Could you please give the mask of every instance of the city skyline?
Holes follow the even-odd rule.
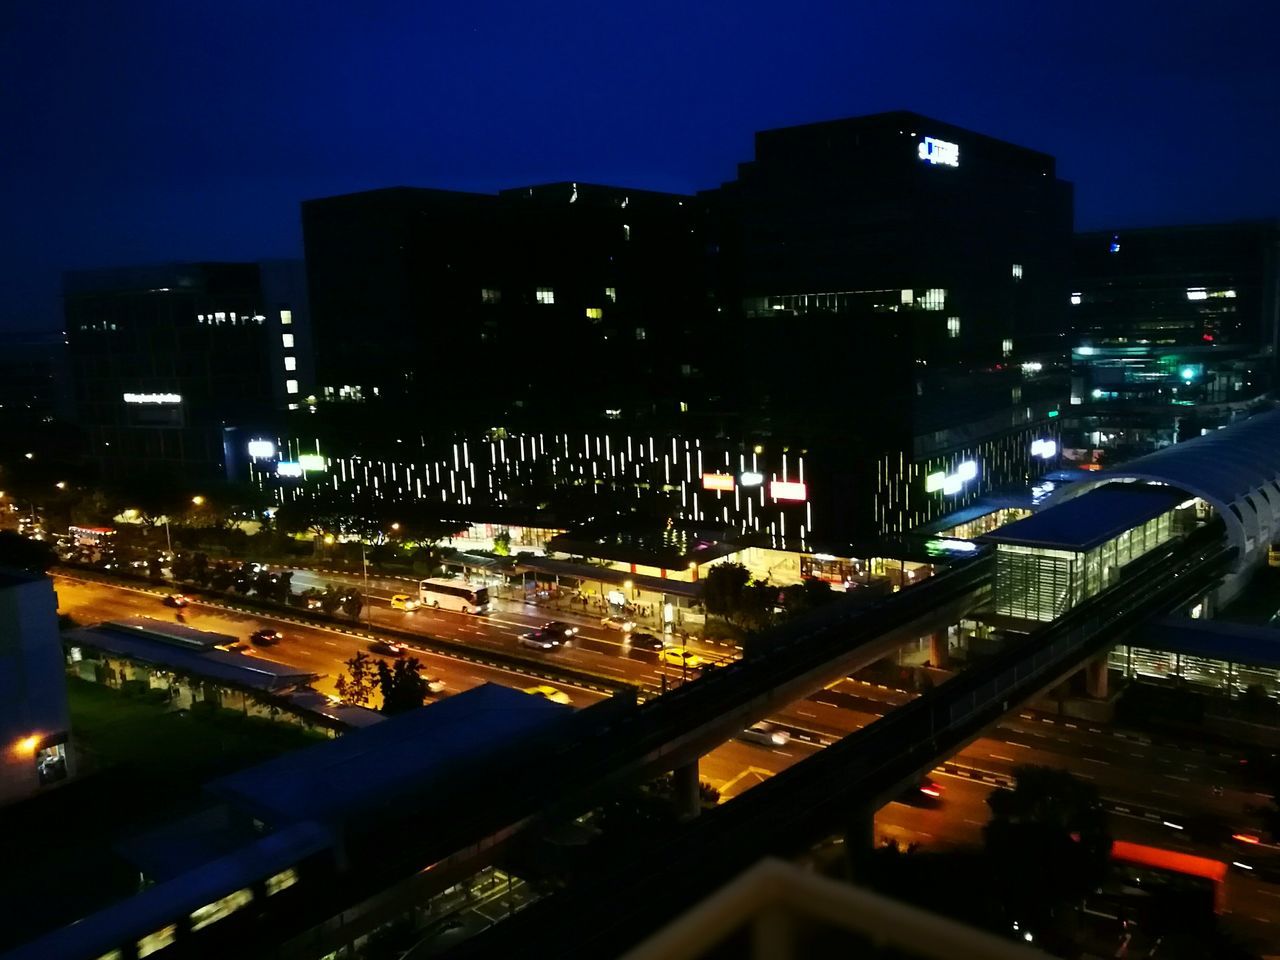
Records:
[[[743,8],[731,24],[716,13],[650,9],[644,20],[567,5],[558,16],[494,4],[487,15],[462,20],[397,8],[362,15],[315,12],[300,30],[297,7],[220,6],[217,18],[194,10],[149,19],[145,3],[111,14],[28,10],[14,15],[7,32],[14,141],[26,145],[7,158],[9,234],[25,240],[7,264],[0,331],[59,327],[58,288],[63,270],[149,262],[301,256],[300,200],[394,184],[489,191],[516,184],[572,180],[681,192],[712,188],[732,178],[758,130],[904,108],[1058,156],[1061,176],[1076,184],[1076,227],[1090,229],[1276,216],[1280,209],[1267,158],[1280,146],[1278,135],[1258,118],[1276,115],[1276,85],[1265,83],[1264,24],[1241,2],[1210,23],[1193,18],[1190,3],[1165,7],[1155,23],[1138,11],[1084,10],[957,13],[937,4],[914,8],[910,17],[883,11],[765,13],[762,7]]]

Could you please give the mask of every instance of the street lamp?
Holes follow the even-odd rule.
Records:
[[[192,503],[196,506],[202,506],[205,502],[205,497],[201,495],[196,495],[192,497]]]
[[[393,522],[390,526],[391,530],[397,532],[400,530],[400,524],[397,522]]]
[[[59,481],[55,483],[56,488],[60,490],[65,490],[67,486],[66,481]]]

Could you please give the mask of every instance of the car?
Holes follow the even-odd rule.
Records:
[[[554,687],[547,685],[539,685],[522,690],[527,694],[538,696],[559,704],[570,704],[569,697],[562,691]]]
[[[627,639],[633,649],[645,649],[657,651],[662,651],[665,647],[665,643],[661,638],[645,632],[632,632],[628,635]]]
[[[737,735],[738,739],[770,747],[782,746],[789,742],[790,736],[789,732],[781,729],[766,721],[760,721],[743,730]]]
[[[540,629],[523,633],[519,638],[518,642],[522,646],[545,651],[553,650],[561,646],[561,641],[554,636]]]
[[[370,642],[370,650],[376,653],[394,657],[400,657],[404,655],[404,649],[401,645],[382,639],[376,639]]]
[[[306,609],[310,611],[321,610],[323,606],[322,600],[318,597],[306,597]]]
[[[222,644],[216,645],[216,649],[221,650],[226,652],[241,653],[250,649],[249,644],[243,641],[237,641],[227,644]]]
[[[443,692],[445,688],[445,683],[442,679],[426,677],[425,680],[428,692],[432,694],[439,694]]]
[[[551,621],[544,624],[539,628],[542,632],[550,634],[560,639],[561,643],[566,643],[570,641],[572,637],[578,634],[579,628],[560,621]]]
[[[283,633],[271,628],[264,628],[256,631],[250,636],[250,642],[256,645],[269,646],[277,643],[284,639]]]
[[[623,617],[611,615],[602,618],[601,625],[607,629],[618,630],[624,632],[630,632],[635,626],[635,622]]]
[[[686,648],[682,647],[666,647],[662,652],[661,657],[667,663],[687,669],[700,669],[709,664],[706,660]]]
[[[421,605],[418,599],[406,594],[398,594],[393,596],[390,601],[391,608],[410,612],[414,611]]]
[[[167,606],[178,608],[186,607],[189,603],[188,598],[181,594],[171,594],[164,597],[163,603]]]
[[[915,806],[934,806],[940,803],[943,792],[943,786],[929,777],[924,777],[907,788],[898,798],[900,802]]]

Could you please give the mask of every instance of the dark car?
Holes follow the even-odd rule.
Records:
[[[404,655],[404,649],[401,645],[382,639],[375,639],[370,644],[370,650],[376,653],[394,657],[400,657]]]
[[[163,603],[167,606],[178,608],[186,607],[189,603],[188,598],[181,594],[172,594],[164,597]]]
[[[283,634],[271,628],[263,628],[253,633],[250,638],[251,642],[256,645],[265,646],[273,645],[283,640]]]
[[[899,802],[914,806],[935,806],[940,804],[943,791],[943,786],[929,777],[925,777],[913,784],[898,797]]]
[[[664,650],[665,642],[660,638],[651,634],[642,632],[632,632],[629,636],[629,641],[633,649],[646,649],[656,651]]]
[[[578,632],[578,628],[561,621],[551,621],[544,624],[539,628],[540,632],[551,635],[556,638],[562,643],[568,643]]]

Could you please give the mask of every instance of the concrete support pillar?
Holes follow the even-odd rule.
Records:
[[[673,770],[673,793],[678,817],[683,821],[692,819],[698,815],[701,808],[699,770],[697,759]]]
[[[1103,700],[1108,698],[1108,656],[1104,654],[1089,662],[1085,667],[1086,692],[1091,698]]]
[[[852,810],[846,822],[845,835],[845,846],[851,878],[856,881],[865,873],[865,868],[875,849],[875,808],[869,805],[863,805]]]
[[[935,668],[947,669],[950,663],[949,640],[947,629],[943,629],[932,632],[929,637],[929,664]]]

